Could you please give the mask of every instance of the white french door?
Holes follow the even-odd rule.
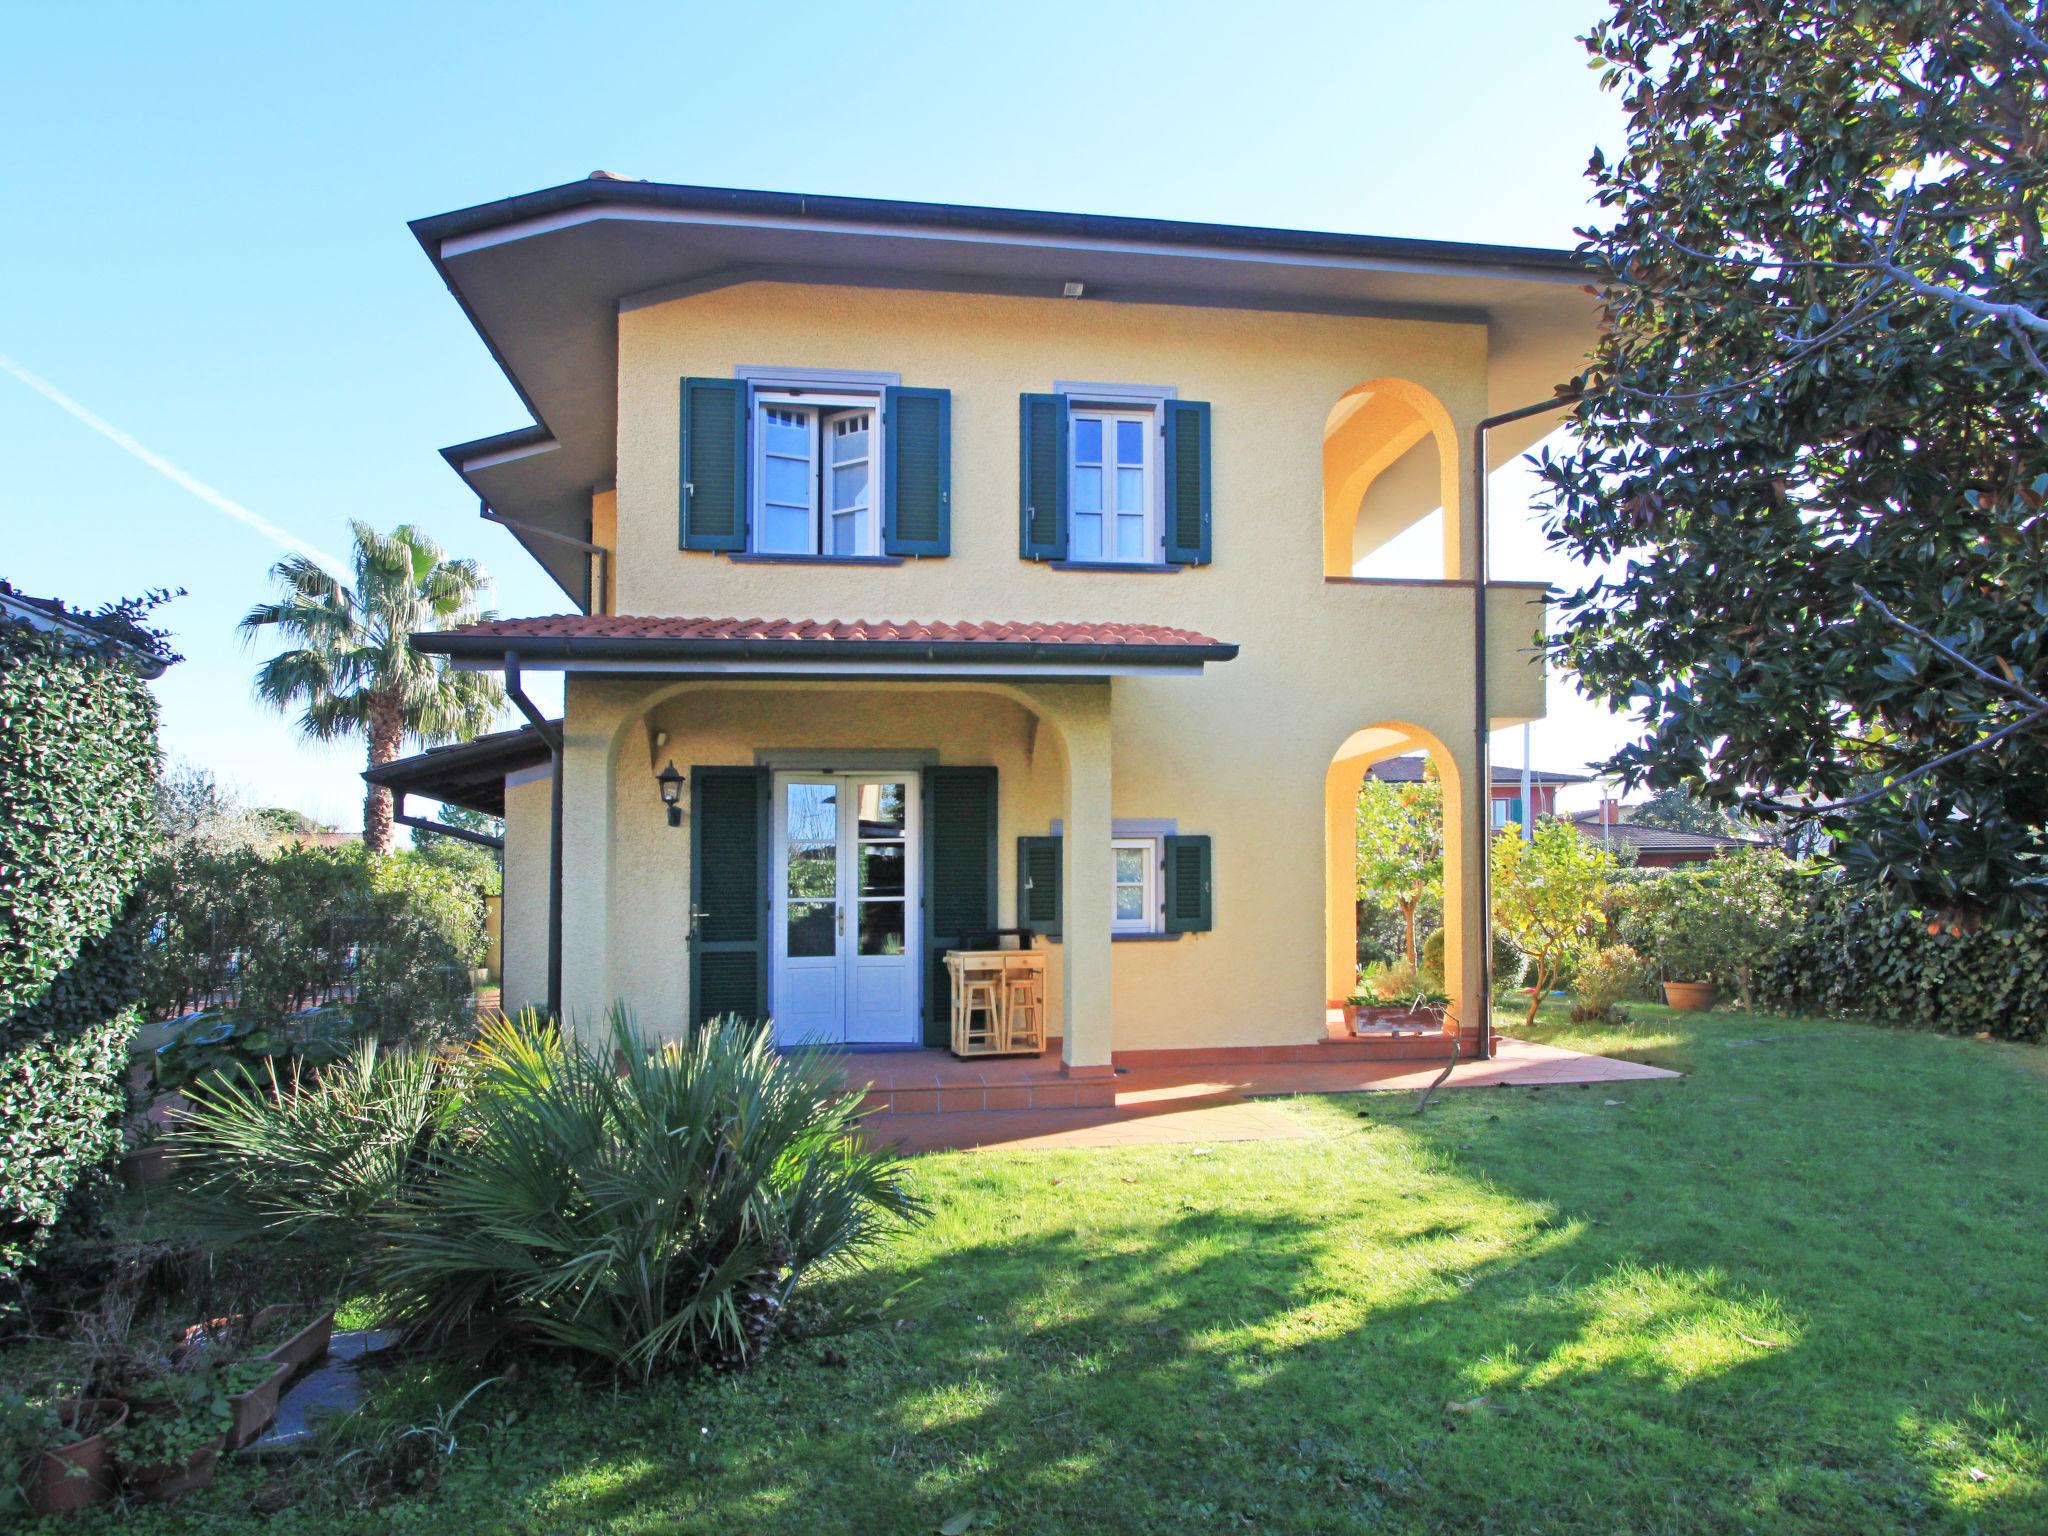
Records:
[[[834,774],[787,772],[774,776],[773,858],[774,902],[770,1008],[779,1044],[916,1044],[921,1039],[918,955],[918,811],[915,775],[884,773]]]

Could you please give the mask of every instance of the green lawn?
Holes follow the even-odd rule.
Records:
[[[357,1515],[245,1515],[264,1474],[236,1468],[207,1493],[142,1521],[72,1519],[62,1530],[575,1532],[930,1532],[1128,1532],[2038,1532],[2048,1528],[2048,1269],[2048,1061],[2022,1048],[1838,1024],[1647,1010],[1635,1034],[1546,1027],[1544,1037],[1684,1069],[1687,1079],[1603,1088],[1448,1092],[1418,1121],[1412,1094],[1299,1100],[1316,1137],[1298,1142],[931,1157],[917,1167],[937,1214],[851,1291],[897,1320],[794,1347],[755,1372],[616,1394],[547,1370],[487,1388],[469,1405],[446,1480],[431,1499]],[[414,1418],[467,1383],[447,1373],[390,1392]]]

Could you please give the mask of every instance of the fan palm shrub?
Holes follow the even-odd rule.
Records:
[[[274,1061],[259,1075],[246,1071],[213,1075],[187,1090],[189,1104],[165,1135],[179,1174],[181,1213],[196,1234],[216,1242],[278,1245],[305,1257],[329,1260],[374,1257],[380,1217],[399,1206],[429,1171],[429,1154],[451,1127],[460,1104],[453,1059],[423,1048],[388,1049],[367,1038],[348,1056],[316,1073],[278,1072]]]
[[[459,1130],[435,1148],[427,1175],[385,1224],[377,1279],[418,1339],[491,1345],[516,1337],[537,1339],[641,1378],[692,1360],[734,1367],[755,1360],[781,1327],[791,1296],[809,1275],[858,1264],[893,1222],[922,1215],[898,1154],[865,1146],[836,1062],[821,1053],[779,1054],[765,1027],[720,1020],[685,1043],[650,1043],[616,1007],[605,1037],[582,1041],[529,1014],[488,1023],[472,1050]]]

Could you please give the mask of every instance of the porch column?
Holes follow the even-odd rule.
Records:
[[[1111,1076],[1112,1024],[1111,946],[1114,899],[1114,861],[1112,851],[1110,689],[1106,686],[1073,689],[1070,708],[1062,709],[1059,721],[1065,740],[1068,769],[1068,794],[1062,849],[1063,1072],[1072,1078]]]

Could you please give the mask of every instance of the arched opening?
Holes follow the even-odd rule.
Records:
[[[1337,401],[1326,421],[1324,433],[1324,575],[1435,580],[1460,574],[1456,439],[1449,413],[1430,391],[1404,379],[1380,378],[1357,385]]]
[[[1326,994],[1333,1008],[1358,995],[1365,964],[1396,961],[1406,951],[1412,963],[1421,961],[1427,933],[1440,926],[1444,934],[1440,984],[1451,994],[1453,1015],[1459,1008],[1468,900],[1468,870],[1460,836],[1463,788],[1457,762],[1433,734],[1405,722],[1381,722],[1354,732],[1334,752],[1326,776]]]

